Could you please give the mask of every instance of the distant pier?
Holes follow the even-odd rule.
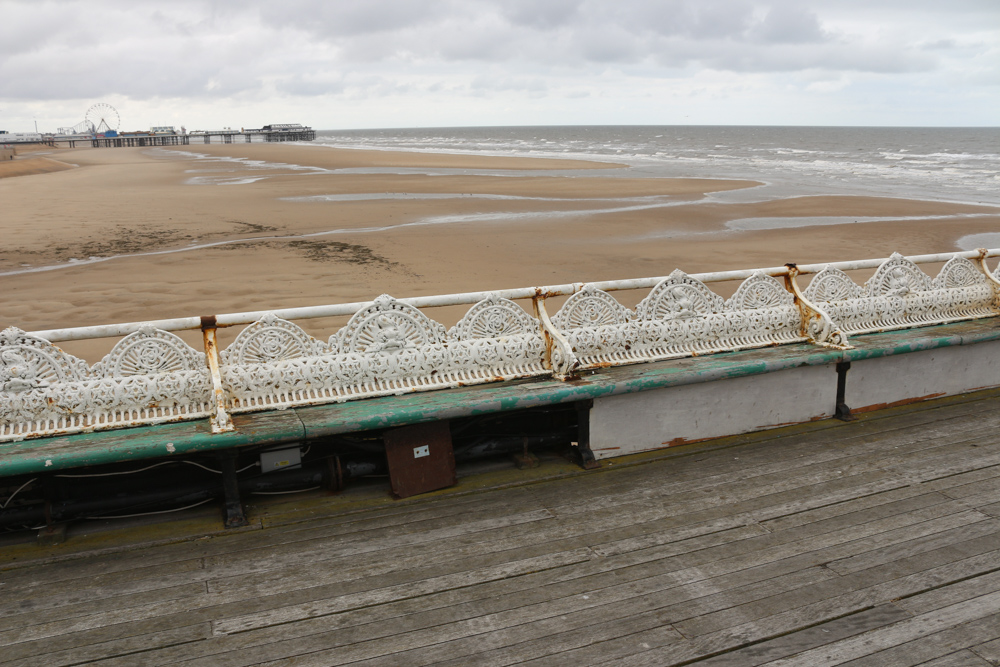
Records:
[[[71,148],[88,144],[95,148],[104,147],[143,147],[222,143],[222,144],[268,142],[311,141],[316,138],[316,131],[309,127],[299,126],[293,129],[285,128],[268,129],[272,126],[265,126],[265,128],[239,131],[226,130],[172,134],[153,133],[147,134],[128,133],[110,137],[48,137],[46,143],[66,143]]]

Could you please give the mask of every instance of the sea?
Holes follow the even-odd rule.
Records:
[[[597,160],[628,164],[629,170],[609,170],[599,175],[627,177],[658,176],[756,180],[764,183],[762,187],[717,195],[728,201],[749,201],[799,195],[828,194],[871,195],[1000,205],[1000,127],[980,128],[801,127],[702,126],[549,126],[541,127],[475,127],[318,131],[315,146]]]

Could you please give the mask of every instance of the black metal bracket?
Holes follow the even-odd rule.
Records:
[[[596,459],[590,447],[590,411],[593,406],[593,399],[589,399],[577,402],[576,401],[578,430],[577,443],[577,449],[581,459],[580,464],[585,469],[595,469],[600,467],[600,463]]]
[[[855,418],[845,400],[847,377],[847,373],[851,366],[851,362],[837,362],[836,369],[838,377],[837,382],[837,389],[835,413],[834,417],[839,420],[844,421],[853,421]]]
[[[228,450],[219,453],[224,495],[224,524],[226,528],[235,528],[249,525],[241,500],[236,470],[237,455],[235,450]]]

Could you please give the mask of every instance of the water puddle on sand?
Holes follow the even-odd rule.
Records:
[[[211,155],[189,151],[180,151],[163,148],[153,148],[146,153],[153,157],[172,160],[185,159],[219,166],[219,168],[203,167],[184,170],[189,174],[201,174],[189,178],[185,183],[189,185],[239,185],[252,183],[276,176],[286,176],[290,174],[306,175],[329,174],[335,172],[328,169],[288,163],[273,162],[237,157]],[[253,176],[237,176],[227,175],[246,171],[261,171],[282,172]]]
[[[336,235],[380,233],[410,227],[498,221],[521,221],[529,219],[549,219],[660,208],[695,203],[690,201],[661,201],[666,197],[656,197],[612,200],[582,200],[595,201],[648,202],[594,209],[488,213],[429,216],[411,222],[388,225],[348,228],[340,228],[303,234],[264,236],[224,240],[206,243],[192,243],[186,246],[159,250],[119,254],[103,257],[75,258],[56,264],[33,267],[25,267],[0,273],[0,276],[7,276],[43,272],[89,265],[120,259],[174,254],[230,245],[278,241],[290,241]],[[553,201],[579,202],[579,199],[560,199]],[[342,196],[366,198],[370,195],[344,195]],[[537,198],[503,197],[505,199],[535,199]],[[447,195],[451,197],[463,197],[463,195]]]
[[[791,217],[766,217],[744,218],[729,221],[725,224],[726,228],[735,231],[753,231],[794,228],[813,226],[871,223],[872,222],[942,220],[962,220],[989,217],[996,217],[997,213],[975,213],[973,214],[962,214],[915,216],[813,216]]]
[[[382,200],[449,200],[453,199],[474,200],[521,201],[583,202],[606,201],[641,201],[664,200],[669,199],[669,195],[653,195],[641,197],[622,198],[618,197],[598,197],[588,198],[575,196],[559,197],[542,197],[473,193],[432,193],[387,192],[381,193],[333,194],[281,198],[282,201],[303,202],[336,202]]]
[[[980,248],[1000,248],[1000,232],[991,232],[987,233],[980,233],[963,236],[956,241],[956,246],[962,250],[976,250]]]

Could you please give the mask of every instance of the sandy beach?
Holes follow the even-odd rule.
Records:
[[[625,165],[565,160],[392,152],[278,144],[173,147],[169,149],[26,149],[0,170],[2,221],[0,328],[12,325],[28,330],[367,300],[385,292],[398,297],[661,275],[678,268],[693,272],[886,256],[894,251],[915,254],[956,250],[956,240],[964,235],[998,230],[999,208],[955,203],[855,196],[809,196],[740,203],[717,202],[710,194],[758,186],[752,181],[631,177]],[[840,223],[751,230],[732,229],[748,219],[791,219],[831,215]],[[66,348],[89,358],[111,346]],[[434,312],[447,325],[462,313]],[[318,323],[306,327],[325,337],[332,333]],[[856,225],[850,218],[884,218]]]

